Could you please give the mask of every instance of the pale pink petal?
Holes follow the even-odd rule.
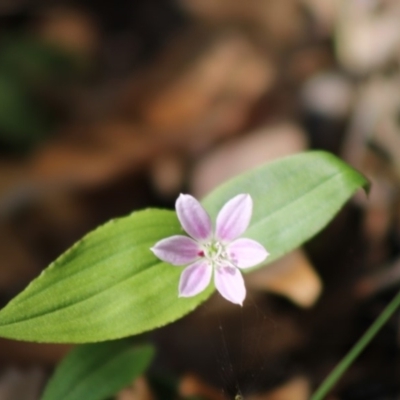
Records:
[[[242,305],[246,295],[246,290],[243,278],[240,271],[236,268],[228,266],[223,266],[215,269],[215,285],[220,294],[229,301],[236,304]]]
[[[234,241],[228,245],[226,249],[229,257],[236,266],[240,268],[248,268],[256,265],[260,263],[266,259],[269,254],[263,246],[259,243],[253,240],[245,238],[241,238]]]
[[[176,201],[176,210],[178,218],[184,230],[192,237],[197,240],[202,241],[210,239],[212,234],[212,225],[210,217],[198,201],[190,195],[181,194]]]
[[[216,238],[223,241],[228,242],[240,236],[247,228],[251,219],[252,209],[252,200],[249,194],[240,194],[228,201],[223,207],[217,216],[216,225]]]
[[[191,297],[196,295],[203,291],[209,284],[211,279],[212,273],[212,268],[210,264],[205,260],[200,260],[186,267],[181,275],[180,279],[179,288],[179,297]]]
[[[202,250],[197,242],[187,236],[177,235],[169,237],[158,242],[150,249],[157,257],[163,261],[167,262],[174,265],[184,265],[190,263],[194,261],[202,255]]]

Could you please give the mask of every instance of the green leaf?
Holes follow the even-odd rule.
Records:
[[[153,346],[147,345],[132,347],[132,343],[127,340],[118,341],[81,345],[72,350],[59,365],[43,393],[42,400],[102,400],[111,396],[130,384],[147,369],[154,355]]]
[[[136,334],[170,323],[193,310],[213,292],[213,285],[194,298],[178,298],[178,280],[183,268],[171,266],[156,259],[149,249],[160,239],[176,234],[182,233],[175,212],[154,209],[134,213],[126,217],[114,220],[90,233],[52,264],[19,295],[0,311],[0,336],[21,340],[53,342],[92,342],[118,338]],[[357,189],[369,185],[364,177],[333,155],[323,152],[309,152],[279,160],[239,176],[218,188],[202,202],[213,217],[227,200],[239,193],[248,193],[253,197],[254,209],[252,221],[245,236],[262,242],[270,253],[269,262],[296,248],[323,228]]]
[[[182,232],[179,225],[175,212],[164,210],[145,210],[109,222],[89,234],[60,257],[0,312],[0,336],[32,341],[63,342],[92,342],[124,337],[155,328],[177,319],[195,308],[200,302],[199,297],[186,300],[178,299],[178,290],[177,286],[181,269],[161,262],[151,253],[150,248],[160,239]],[[200,296],[202,300],[208,297],[210,290]]]
[[[357,189],[363,187],[368,190],[369,184],[365,177],[332,154],[320,151],[315,151],[289,157],[248,172],[241,175],[220,186],[204,199],[203,204],[214,220],[223,204],[238,193],[249,193],[253,200],[253,209],[252,220],[249,227],[244,236],[259,241],[271,253],[267,261],[269,263],[301,245],[325,227]]]

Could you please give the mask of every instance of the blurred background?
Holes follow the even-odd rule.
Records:
[[[369,198],[359,193],[318,237],[281,260],[246,277],[250,298],[240,311],[215,295],[193,314],[150,335],[159,352],[150,377],[141,379],[116,397],[120,400],[140,400],[185,398],[196,395],[208,400],[232,399],[239,389],[248,399],[304,400],[378,315],[400,286],[400,0],[57,0],[0,0],[0,304],[5,305],[53,260],[87,232],[106,221],[144,207],[172,207],[179,192],[189,192],[200,198],[221,182],[245,170],[274,159],[310,149],[323,149],[333,152],[368,176],[373,184]],[[357,400],[400,399],[399,317],[397,313],[340,382],[330,399]],[[37,400],[48,377],[69,346],[28,344],[0,339],[0,400]]]

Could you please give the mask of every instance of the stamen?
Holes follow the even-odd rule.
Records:
[[[215,256],[215,258],[219,258],[220,254],[221,256],[222,251],[222,247],[220,243],[218,242],[216,242],[215,246],[217,250],[217,252]]]
[[[229,262],[229,255],[226,250],[225,245],[217,241],[212,241],[202,246],[204,249],[198,252],[198,256],[207,258],[212,264],[216,266],[227,261],[231,265]]]

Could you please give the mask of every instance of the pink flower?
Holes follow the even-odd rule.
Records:
[[[241,194],[234,197],[225,204],[217,216],[215,234],[213,232],[211,219],[199,202],[193,196],[181,194],[176,202],[176,210],[178,218],[183,228],[190,237],[181,235],[172,236],[157,242],[151,250],[161,260],[177,266],[188,265],[181,274],[179,286],[179,297],[194,297],[208,286],[214,273],[215,286],[222,296],[233,303],[242,305],[246,295],[246,290],[240,269],[245,269],[257,265],[266,259],[268,253],[262,245],[254,240],[238,237],[244,233],[250,222],[252,211],[252,200],[249,194]]]

